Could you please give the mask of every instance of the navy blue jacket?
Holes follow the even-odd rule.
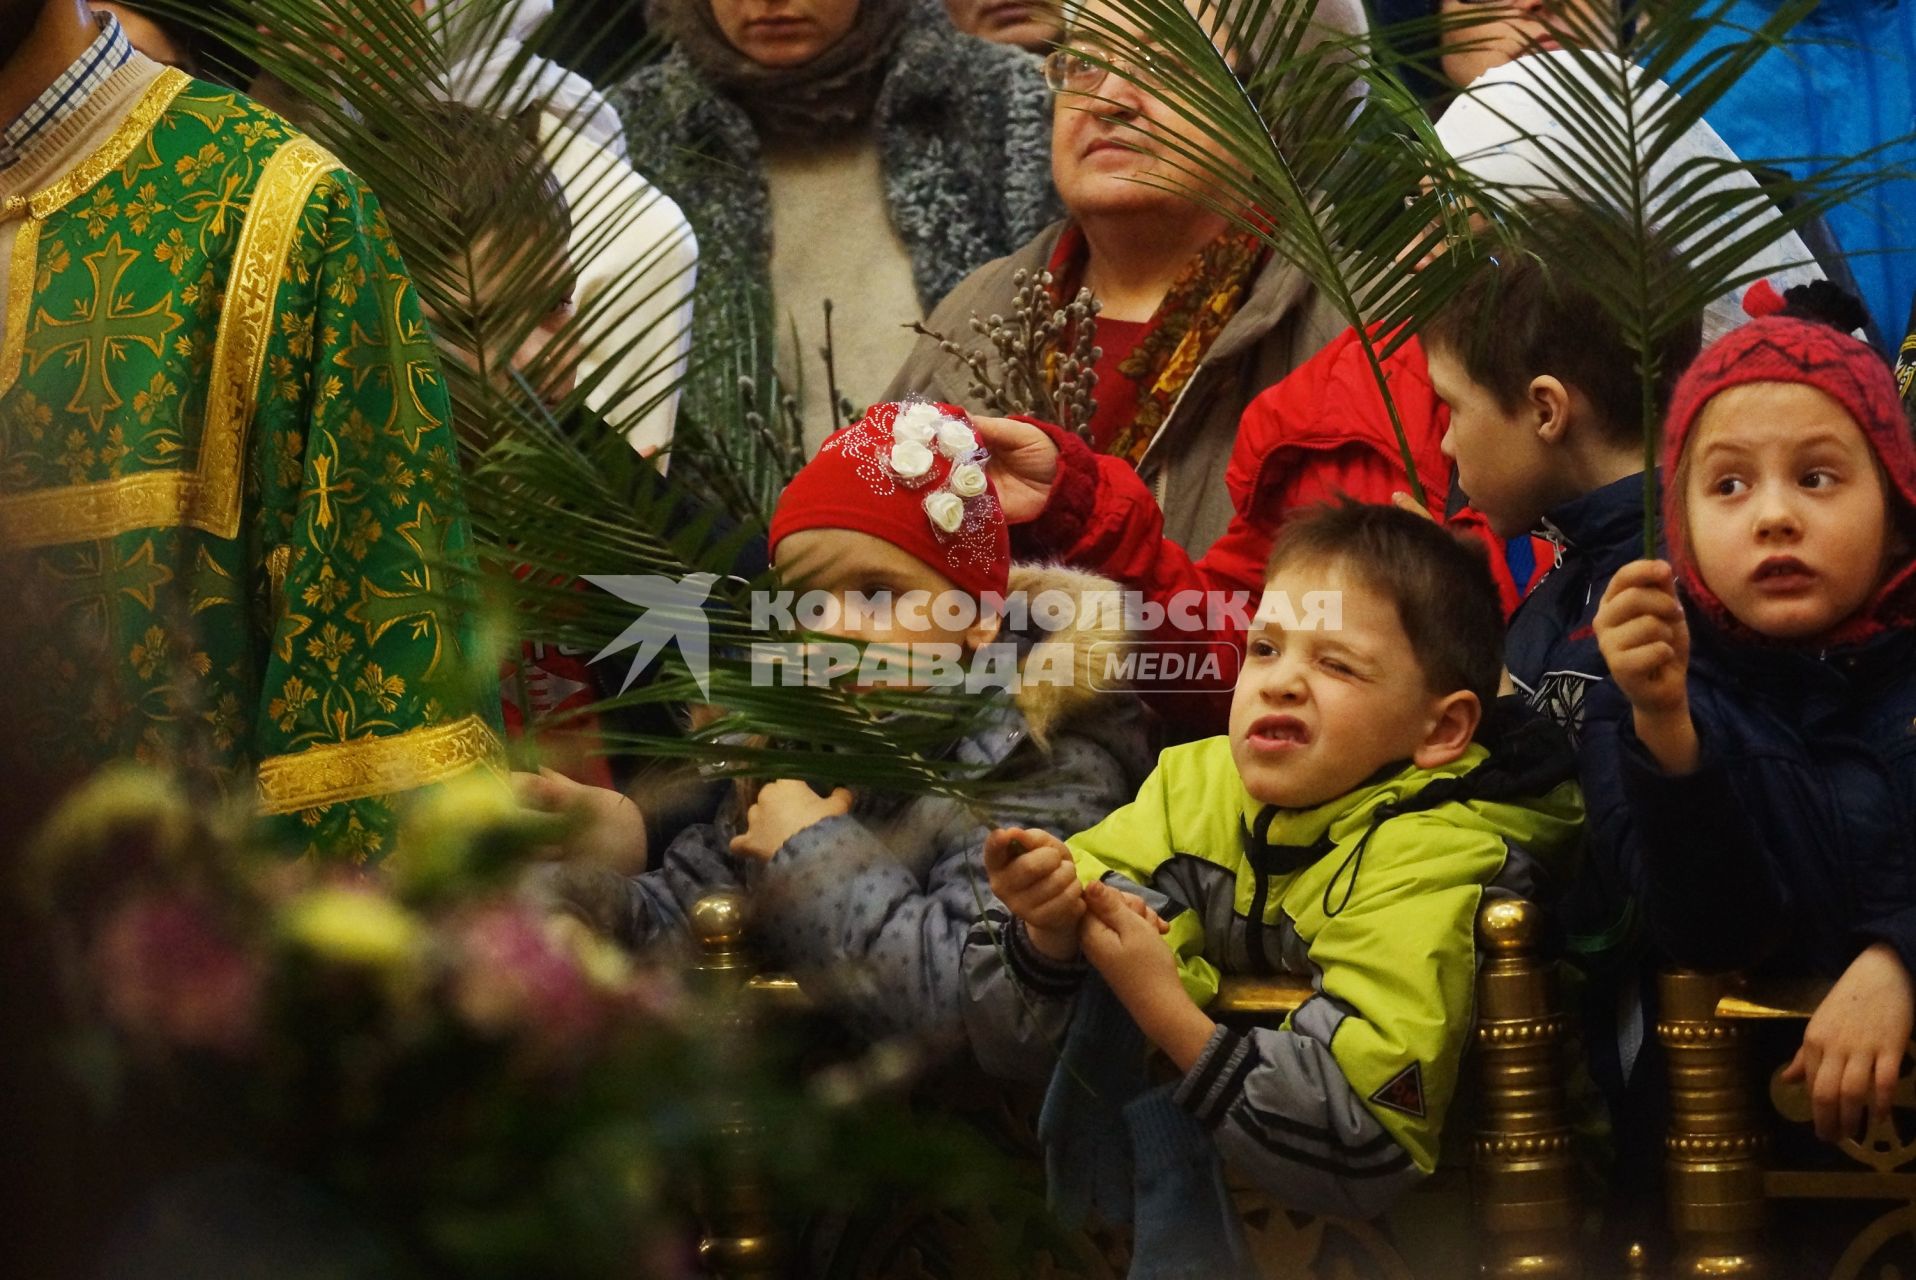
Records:
[[[1643,908],[1649,935],[1666,960],[1689,967],[1835,977],[1869,942],[1888,941],[1909,970],[1916,973],[1916,632],[1890,631],[1853,647],[1818,654],[1729,643],[1699,609],[1691,608],[1690,701],[1702,749],[1698,770],[1685,777],[1666,777],[1634,735],[1628,704],[1612,684],[1599,687],[1590,703],[1585,750],[1605,750],[1618,766],[1611,791],[1587,797],[1593,836],[1616,858]]]
[[[1585,712],[1594,690],[1608,686],[1608,673],[1593,631],[1594,618],[1605,588],[1618,569],[1641,556],[1643,477],[1639,474],[1615,481],[1558,506],[1545,515],[1546,532],[1557,547],[1556,565],[1535,585],[1513,616],[1506,634],[1505,657],[1516,690],[1535,711],[1563,727],[1578,750],[1580,779],[1587,797],[1617,793],[1614,752],[1587,750],[1584,743]],[[1580,951],[1611,952],[1625,936],[1630,887],[1601,842],[1589,841],[1575,880],[1567,888],[1560,905],[1561,923]],[[1587,822],[1598,817],[1593,804]]]
[[[1585,700],[1591,687],[1608,678],[1593,630],[1594,615],[1609,580],[1623,565],[1641,556],[1643,479],[1640,473],[1614,482],[1553,508],[1545,517],[1545,532],[1557,546],[1556,564],[1531,590],[1511,619],[1506,636],[1505,661],[1517,690],[1535,710],[1564,727],[1576,743],[1580,734]]]

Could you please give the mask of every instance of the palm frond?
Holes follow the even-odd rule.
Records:
[[[616,165],[583,165],[570,174],[562,199],[574,231],[568,260],[557,252],[552,183],[537,156],[584,119],[585,103],[551,111],[535,59],[542,32],[520,43],[510,2],[475,0],[415,12],[409,0],[258,0],[241,20],[180,1],[175,10],[250,56],[287,93],[293,119],[341,158],[377,194],[444,351],[482,580],[476,586],[506,622],[501,648],[512,657],[533,642],[601,652],[634,620],[631,605],[582,584],[591,575],[711,576],[709,696],[726,710],[716,723],[682,738],[607,734],[611,750],[697,760],[724,771],[833,779],[904,790],[976,795],[975,771],[953,760],[947,747],[989,712],[989,700],[928,694],[910,701],[767,681],[751,646],[804,639],[754,631],[749,591],[774,584],[735,577],[740,551],[763,531],[778,493],[800,460],[800,439],[751,317],[716,328],[726,339],[695,355],[688,374],[675,374],[684,321],[658,302],[686,287],[677,245],[663,238],[633,254],[628,232],[646,212]],[[680,416],[667,480],[614,428],[676,395],[689,377],[738,389]],[[698,700],[704,696],[680,648],[668,647],[648,682],[586,711]],[[598,295],[556,328],[541,354],[517,369],[511,355],[552,317],[569,279],[625,254]],[[613,329],[647,354],[622,368],[604,361],[581,379],[581,353]],[[493,78],[480,88],[458,82],[462,69],[483,62]],[[496,150],[516,147],[533,160],[503,172]],[[479,173],[490,183],[481,208],[469,196]],[[629,67],[654,51],[640,46],[619,60]],[[498,655],[479,655],[477,670],[496,669]],[[571,384],[556,400],[538,389]],[[741,735],[771,745],[741,749]]]
[[[1760,185],[1754,172],[1779,158],[1686,155],[1701,120],[1759,57],[1785,40],[1816,0],[1787,0],[1746,37],[1692,59],[1706,34],[1723,25],[1731,0],[1674,0],[1640,6],[1624,32],[1593,15],[1553,18],[1565,31],[1562,51],[1521,59],[1525,82],[1517,108],[1497,111],[1509,135],[1534,155],[1532,181],[1498,182],[1472,173],[1476,156],[1449,154],[1405,76],[1435,71],[1434,53],[1407,60],[1400,50],[1467,50],[1508,14],[1443,16],[1371,31],[1369,39],[1312,33],[1315,0],[1216,0],[1195,17],[1180,0],[1105,0],[1074,15],[1073,36],[1089,57],[1162,98],[1183,128],[1135,123],[1140,142],[1166,157],[1170,174],[1154,181],[1255,232],[1313,280],[1323,297],[1358,330],[1410,470],[1410,449],[1384,377],[1382,358],[1449,298],[1477,261],[1469,254],[1428,255],[1458,241],[1468,219],[1492,234],[1526,227],[1525,210],[1542,194],[1591,208],[1610,234],[1549,245],[1553,256],[1617,321],[1639,359],[1648,460],[1655,457],[1657,344],[1711,301],[1779,266],[1772,250],[1815,217],[1893,175],[1880,165],[1880,153],[1824,161],[1802,177]],[[1677,266],[1660,266],[1674,246]],[[1251,74],[1233,74],[1232,56]]]

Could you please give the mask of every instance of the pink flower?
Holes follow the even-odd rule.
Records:
[[[556,943],[543,918],[513,904],[480,907],[456,928],[457,959],[452,996],[456,1008],[477,1030],[497,1035],[511,1035],[522,1031],[551,1048],[575,1045],[599,1031],[606,1009],[574,956]]]
[[[228,937],[200,903],[183,894],[140,895],[122,904],[104,921],[94,938],[90,961],[110,1020],[132,1036],[235,1054],[245,1053],[257,1035],[263,974],[256,960]]]

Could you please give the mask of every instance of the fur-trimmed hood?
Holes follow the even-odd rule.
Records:
[[[1102,702],[1131,697],[1128,693],[1115,690],[1100,675],[1099,656],[1137,636],[1124,626],[1121,587],[1112,579],[1059,565],[1014,563],[1010,576],[1010,591],[1033,601],[1046,592],[1059,592],[1069,597],[1076,606],[1069,625],[1054,631],[1028,630],[1031,643],[1022,663],[1023,682],[1014,701],[1027,726],[1030,738],[1041,747],[1048,746],[1055,732]],[[1108,601],[1107,608],[1088,607],[1088,601]],[[1069,680],[1053,678],[1069,672]]]

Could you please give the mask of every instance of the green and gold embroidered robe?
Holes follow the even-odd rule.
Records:
[[[0,545],[32,621],[14,677],[27,722],[9,728],[45,764],[73,771],[113,758],[162,759],[256,796],[302,851],[360,861],[382,857],[390,840],[395,795],[494,759],[497,702],[473,676],[470,612],[451,567],[471,561],[446,391],[415,294],[374,197],[324,149],[245,97],[165,71],[102,147],[47,188],[7,203],[0,219],[25,218],[14,239],[0,367]]]

